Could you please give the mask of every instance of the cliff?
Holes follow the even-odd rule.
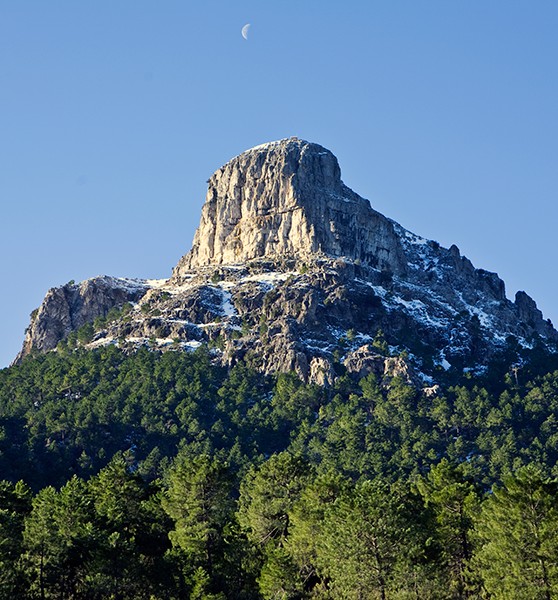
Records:
[[[210,178],[206,200],[191,251],[181,260],[174,271],[174,279],[180,278],[181,274],[201,266],[242,263],[253,259],[287,257],[303,259],[317,256],[344,257],[360,260],[374,267],[400,273],[405,271],[405,260],[399,240],[391,221],[371,208],[369,203],[343,184],[337,158],[329,151],[321,146],[293,138],[253,148],[231,160]]]
[[[116,308],[132,303],[127,317],[114,319],[97,329],[90,346],[113,343],[129,350],[144,344],[159,349],[188,350],[208,342],[217,360],[229,365],[241,359],[266,372],[295,370],[304,380],[329,384],[342,369],[361,375],[365,372],[408,373],[407,366],[386,359],[405,350],[417,371],[429,378],[441,369],[477,368],[511,344],[528,347],[539,341],[555,350],[558,333],[525,292],[518,292],[513,302],[506,297],[504,282],[494,273],[475,268],[456,246],[446,249],[411,232],[374,210],[369,202],[343,184],[337,158],[319,145],[292,138],[255,147],[232,159],[210,177],[206,201],[191,250],[179,262],[168,280],[152,281],[99,278],[50,290],[31,322],[19,360],[31,352],[52,350],[71,332]]]

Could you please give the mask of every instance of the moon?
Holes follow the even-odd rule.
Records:
[[[241,33],[243,38],[246,40],[248,39],[248,31],[251,25],[250,22],[242,27]]]

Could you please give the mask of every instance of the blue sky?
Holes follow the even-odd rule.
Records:
[[[414,232],[449,246],[454,243],[479,267],[498,272],[506,283],[508,297],[522,288],[534,297],[544,314],[558,324],[555,230],[558,219],[558,5],[555,1],[473,0],[352,1],[306,0],[258,1],[104,0],[2,0],[0,7],[0,198],[2,205],[0,324],[0,366],[9,364],[19,349],[30,312],[38,305],[49,287],[98,275],[164,278],[190,246],[211,173],[233,156],[254,145],[294,135],[327,146],[339,159],[345,183],[371,201],[372,206]],[[251,23],[248,41],[239,33],[245,23]]]

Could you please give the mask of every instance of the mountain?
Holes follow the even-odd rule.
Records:
[[[445,600],[529,598],[558,598],[558,334],[523,291],[511,303],[498,276],[473,266],[454,245],[448,249],[414,234],[379,213],[342,183],[336,157],[320,146],[292,138],[250,149],[213,174],[194,243],[167,280],[139,280],[104,276],[51,289],[33,316],[17,364],[0,371],[0,598],[120,598],[124,600],[402,598]]]
[[[427,382],[447,368],[478,369],[509,345],[530,347],[538,341],[553,348],[558,341],[558,333],[525,292],[518,291],[513,302],[506,297],[504,282],[496,274],[474,267],[454,244],[448,249],[413,233],[373,209],[369,202],[343,184],[337,158],[324,147],[294,137],[254,147],[229,161],[212,175],[192,249],[181,259],[168,280],[136,280],[101,276],[78,284],[72,282],[49,291],[40,307],[33,313],[17,363],[30,354],[49,351],[66,342],[93,347],[112,344],[131,349],[144,345],[160,349],[187,350],[209,342],[218,361],[229,366],[241,359],[264,373],[295,371],[305,381],[331,385],[340,364],[349,372],[403,373],[411,379],[409,365]],[[393,356],[404,351],[409,358],[395,360]]]

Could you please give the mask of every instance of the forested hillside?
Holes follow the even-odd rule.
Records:
[[[498,356],[482,376],[453,372],[441,373],[442,385],[423,391],[398,380],[350,377],[338,363],[335,384],[329,388],[303,384],[293,373],[265,377],[240,362],[230,369],[214,366],[207,347],[190,353],[141,351],[126,354],[111,346],[96,350],[64,350],[35,357],[0,372],[0,510],[0,593],[2,598],[224,599],[229,598],[421,598],[558,598],[558,364],[558,360],[539,346],[528,353]]]

